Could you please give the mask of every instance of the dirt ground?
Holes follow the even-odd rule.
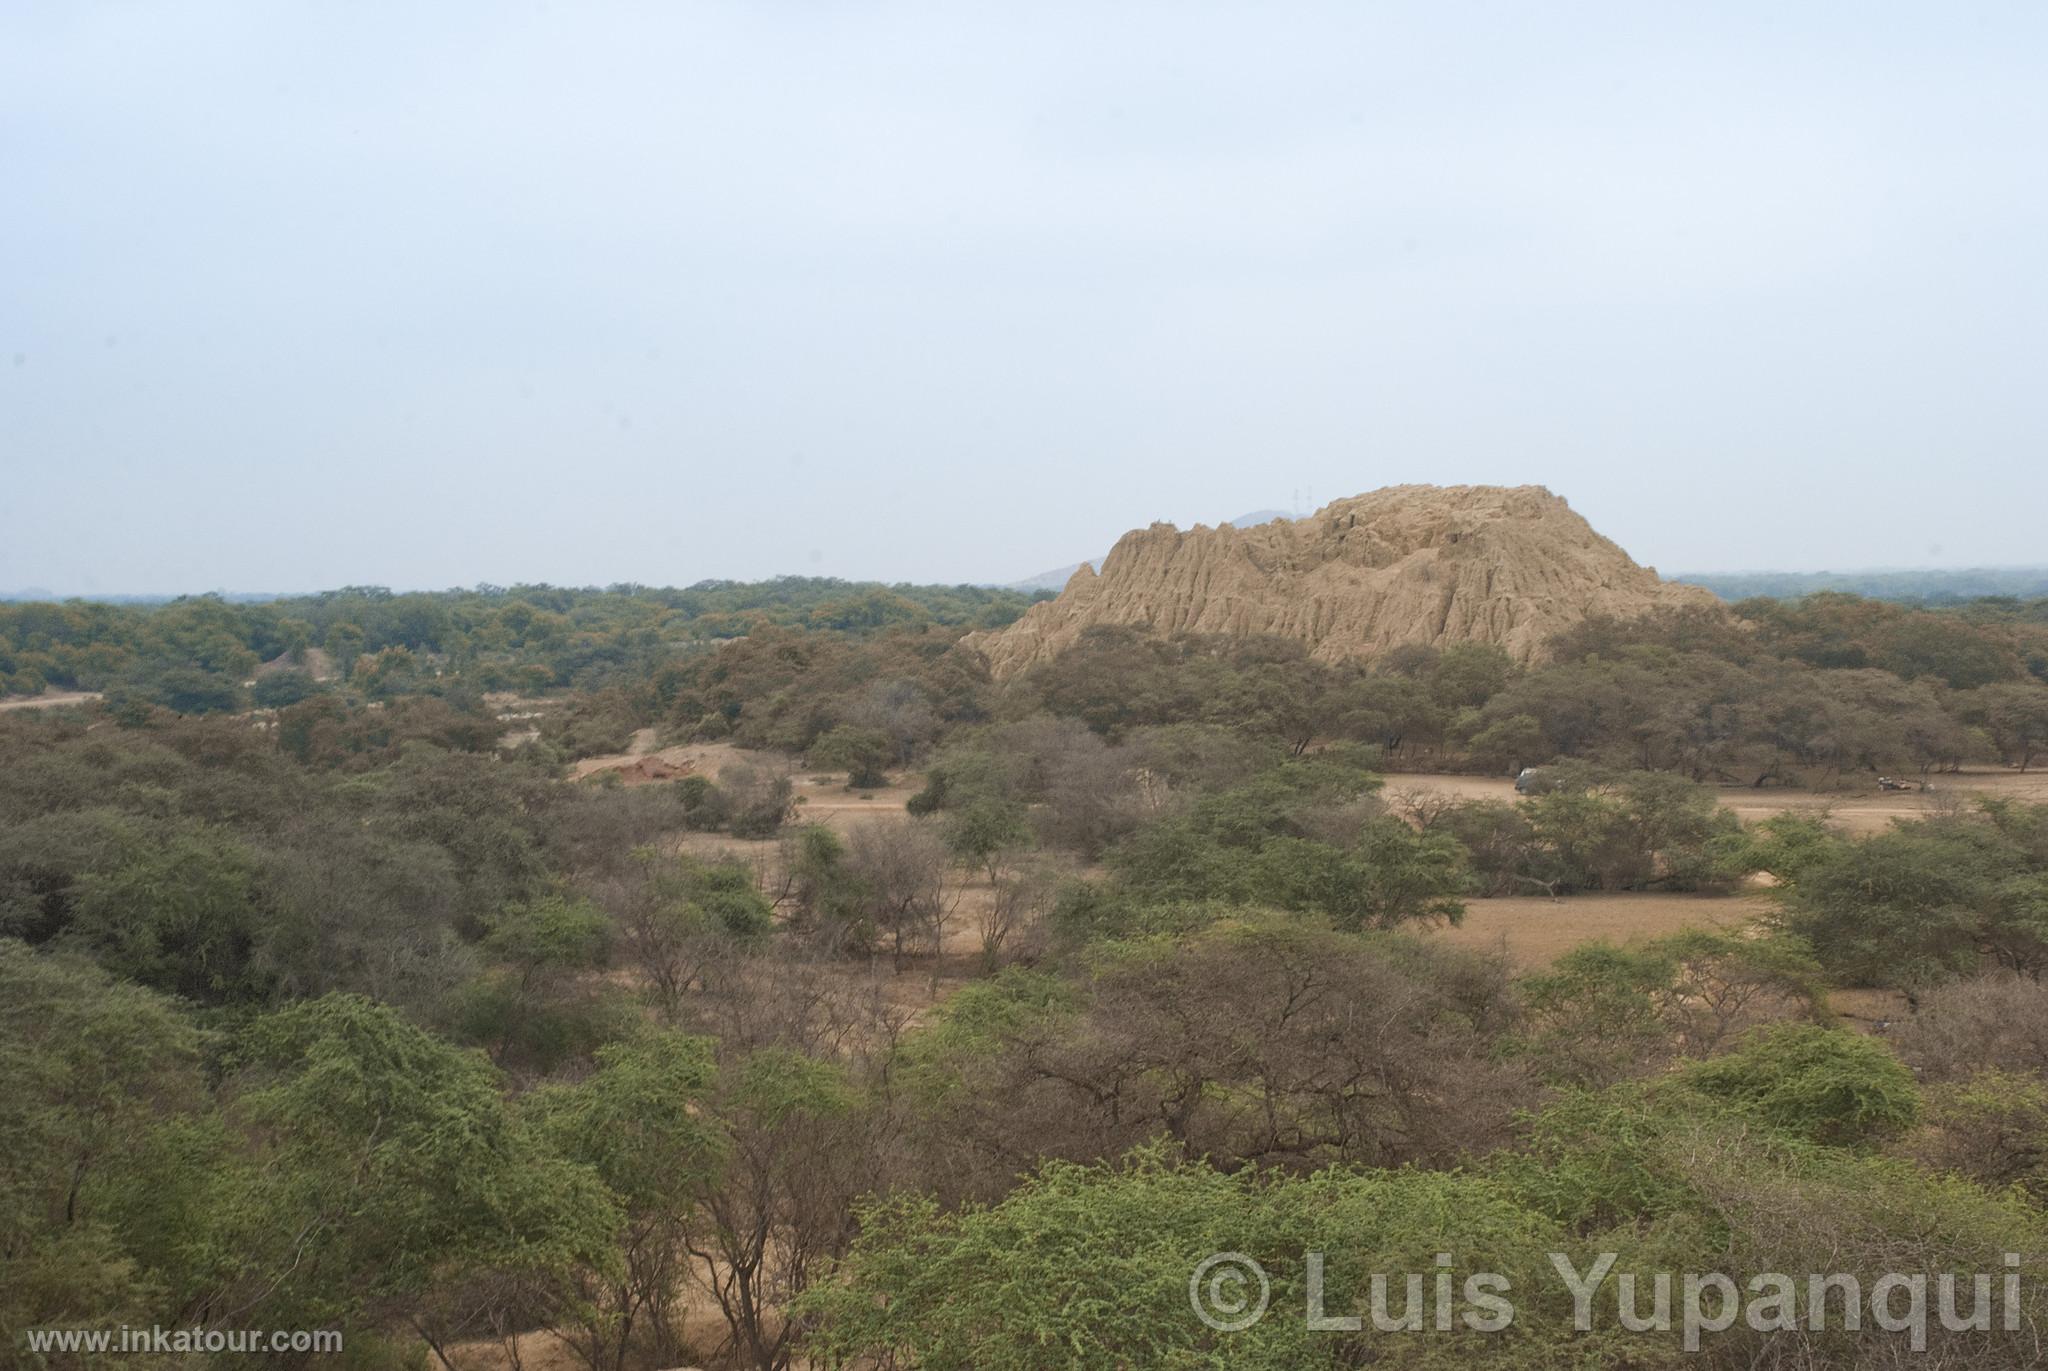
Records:
[[[1690,925],[1742,925],[1765,915],[1773,907],[1759,887],[1730,897],[1658,892],[1577,895],[1557,900],[1532,895],[1470,900],[1463,924],[1431,934],[1461,946],[1502,951],[1519,968],[1541,967],[1583,941],[1660,936]],[[1816,813],[1854,834],[1880,831],[1894,821],[1936,814],[1958,796],[2001,795],[2048,803],[2048,774],[1978,769],[1937,779],[1929,792],[1854,791],[1835,794],[1728,787],[1719,791],[1720,802],[1748,823],[1784,812]],[[886,974],[888,999],[924,1011],[977,972],[973,908],[991,896],[985,881],[963,885],[960,909],[948,930],[944,955],[909,971]],[[924,783],[919,774],[898,775],[888,787],[850,793],[839,774],[793,771],[800,803],[798,821],[823,822],[842,831],[862,819],[905,816],[904,804]],[[1445,774],[1393,774],[1385,782],[1389,797],[1404,791],[1512,801],[1515,792],[1509,779]],[[715,834],[682,834],[675,839],[677,849],[705,856],[728,852],[756,864],[765,885],[773,883],[776,846],[772,840],[747,842]],[[763,756],[718,743],[661,749],[663,759],[692,761],[709,776],[731,762],[763,763]],[[632,751],[615,758],[585,759],[578,775],[644,754]],[[1888,1017],[1888,1004],[1871,1008],[1867,1018]],[[651,735],[635,744],[652,748]]]
[[[1457,926],[1438,929],[1428,935],[1453,944],[1489,952],[1502,952],[1517,969],[1540,968],[1577,945],[1602,938],[1621,943],[1637,937],[1656,937],[1690,926],[1741,926],[1762,917],[1774,907],[1768,899],[1757,895],[1713,896],[1677,893],[1590,893],[1552,900],[1541,896],[1512,896],[1468,901],[1465,919]]]
[[[1518,968],[1541,967],[1579,943],[1602,938],[1618,941],[1663,935],[1690,925],[1742,925],[1771,910],[1769,898],[1756,888],[1730,897],[1657,892],[1578,895],[1556,900],[1534,895],[1471,900],[1463,924],[1431,934],[1461,946],[1503,951]],[[2048,803],[2048,774],[1981,768],[1935,778],[1930,791],[1882,792],[1872,788],[1831,794],[1724,787],[1717,792],[1721,803],[1748,823],[1786,811],[1819,814],[1848,832],[1868,835],[1898,820],[1930,816],[1961,798],[1991,794]],[[888,1000],[925,1012],[978,969],[974,908],[992,895],[984,880],[964,883],[957,894],[961,905],[946,933],[944,953],[909,970],[864,973],[881,976]],[[848,791],[842,774],[791,770],[799,801],[797,822],[822,822],[842,831],[863,819],[905,817],[905,802],[923,786],[923,776],[909,772],[874,790]],[[674,763],[691,762],[700,774],[714,776],[727,764],[795,765],[726,744],[691,744],[655,750],[653,730],[642,730],[627,753],[582,760],[572,770],[579,778],[651,754]],[[1514,800],[1511,779],[1417,772],[1387,776],[1385,793],[1391,798],[1403,792]],[[775,883],[776,843],[772,840],[746,841],[715,834],[679,834],[673,840],[677,849],[705,857],[728,853],[754,863],[766,888]],[[1888,1006],[1876,1006],[1866,1017],[1887,1018]]]
[[[0,700],[0,711],[48,708],[89,703],[102,698],[99,692],[49,690],[38,696]]]
[[[1658,893],[1581,894],[1554,901],[1540,896],[1517,896],[1468,901],[1465,922],[1432,935],[1460,945],[1505,953],[1518,968],[1541,967],[1577,944],[1601,938],[1622,942],[1639,937],[1656,937],[1692,924],[1739,925],[1759,918],[1774,907],[1768,897],[1754,890],[1734,896]],[[1962,798],[1997,796],[2048,803],[2048,773],[1979,768],[1933,778],[1929,791],[1881,792],[1874,787],[1830,794],[1802,791],[1724,787],[1716,792],[1720,803],[1748,823],[1782,813],[1816,814],[1848,833],[1863,835],[1882,831],[1894,822],[1932,816]],[[1444,774],[1389,774],[1384,793],[1391,799],[1402,792],[1512,801],[1516,796],[1510,779]],[[1833,999],[1837,1014],[1874,1024],[1899,1016],[1903,998],[1889,991],[1839,992]]]
[[[459,1371],[503,1371],[515,1365],[527,1371],[583,1371],[584,1364],[553,1332],[537,1331],[517,1335],[512,1340],[517,1356],[508,1355],[506,1345],[496,1340],[483,1340],[455,1344],[449,1347],[449,1359]]]
[[[1865,988],[1835,990],[1828,994],[1828,1007],[1849,1026],[1866,1032],[1879,1033],[1887,1032],[1892,1026],[1909,1018],[1913,1012],[1904,992],[1897,990]]]
[[[800,805],[798,821],[824,823],[836,828],[843,828],[857,821],[878,816],[906,817],[905,804],[922,789],[926,781],[921,774],[907,773],[897,776],[890,785],[872,790],[848,791],[843,775],[799,772],[793,776]]]
[[[715,779],[726,766],[788,768],[798,803],[795,822],[823,823],[841,830],[860,819],[878,816],[904,817],[907,801],[925,786],[924,776],[915,772],[896,774],[887,786],[857,791],[847,790],[844,773],[811,771],[795,760],[772,753],[744,750],[727,743],[688,743],[658,749],[656,730],[647,728],[636,731],[626,752],[583,758],[571,764],[570,778],[580,780],[604,771],[622,769],[647,756],[675,765],[689,764],[694,773]],[[695,838],[710,837],[713,846],[744,848],[750,845],[714,835],[689,835]],[[691,843],[693,851],[703,845]]]
[[[1572,948],[1594,939],[1625,941],[1667,934],[1688,926],[1740,927],[1771,913],[1774,904],[1758,885],[1740,894],[1720,896],[1674,893],[1585,894],[1557,899],[1523,895],[1470,901],[1462,924],[1426,934],[1454,945],[1503,954],[1517,969],[1539,969]],[[844,965],[835,976],[841,994],[880,997],[900,1028],[913,1026],[982,971],[977,913],[994,896],[987,878],[955,872],[950,896],[954,904],[938,955],[907,960],[900,968],[886,955]],[[790,761],[717,743],[656,748],[654,730],[641,730],[624,753],[578,761],[571,770],[578,779],[652,755],[714,778],[727,765],[788,766],[800,801],[796,822],[822,822],[842,831],[865,819],[907,819],[905,804],[924,784],[921,774],[900,774],[887,787],[849,792],[842,774],[810,772]],[[1726,789],[1720,801],[1748,821],[1787,811],[1824,812],[1851,832],[1872,832],[1896,820],[1935,812],[1942,800],[1919,792],[1829,795]],[[669,840],[676,850],[704,857],[730,855],[754,865],[766,890],[777,886],[779,850],[777,840],[741,840],[718,834],[678,833]],[[1853,1027],[1876,1033],[1906,1013],[1903,996],[1888,990],[1835,991],[1829,1005]],[[1513,800],[1512,781],[1468,776],[1404,774],[1387,777],[1387,790]],[[2048,800],[2048,776],[1981,770],[1945,780],[1954,791]],[[552,1334],[530,1333],[518,1338],[518,1364],[530,1371],[563,1371],[579,1363]],[[500,1371],[514,1363],[495,1341],[465,1344],[451,1351],[460,1371]],[[691,1324],[713,1337],[720,1323],[701,1291],[691,1291]]]
[[[1849,833],[1863,835],[1883,830],[1896,820],[1929,817],[1960,798],[1999,796],[2039,803],[2048,801],[2048,772],[2020,772],[1999,768],[1967,768],[1957,774],[1931,776],[1927,791],[1883,792],[1874,784],[1832,793],[1728,786],[1716,789],[1719,802],[1749,823],[1786,812],[1818,814]],[[1383,793],[1392,796],[1402,792],[1512,801],[1516,796],[1511,779],[1434,773],[1388,774]]]
[[[636,730],[625,752],[584,757],[571,763],[569,774],[572,780],[581,780],[605,771],[624,769],[645,758],[653,758],[677,766],[688,763],[693,772],[715,779],[719,770],[730,765],[770,766],[784,764],[771,754],[744,751],[722,743],[693,743],[657,748],[657,730],[651,728]]]
[[[499,1339],[482,1339],[453,1344],[448,1348],[449,1359],[458,1371],[569,1371],[586,1371],[586,1365],[563,1339],[548,1331],[534,1331],[513,1335],[510,1349]],[[715,1300],[694,1276],[681,1286],[683,1340],[692,1357],[707,1358],[723,1341],[725,1327]],[[809,1367],[810,1362],[798,1362],[798,1366]]]

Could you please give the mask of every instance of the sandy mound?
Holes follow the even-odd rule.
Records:
[[[1306,640],[1321,660],[1368,656],[1400,643],[1494,642],[1523,662],[1539,659],[1545,638],[1591,615],[1636,616],[1662,606],[1719,606],[1710,591],[1661,581],[1544,488],[1396,486],[1332,503],[1305,520],[1280,520],[1248,528],[1198,526],[1187,533],[1163,523],[1125,534],[1106,558],[1100,574],[1083,565],[1056,600],[1035,606],[1008,629],[968,637],[1001,679],[1060,653],[1092,624],[1136,626],[1164,633],[1269,634]]]
[[[260,678],[284,671],[304,671],[316,680],[325,681],[339,679],[339,674],[331,656],[322,648],[309,646],[304,650],[301,661],[293,662],[288,653],[262,663],[256,669],[255,675]]]

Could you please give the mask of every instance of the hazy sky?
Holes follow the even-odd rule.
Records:
[[[1102,551],[1121,530],[1160,518],[1188,524],[1405,481],[1546,483],[1642,560],[1674,570],[2048,563],[2048,5],[2024,3],[1610,3],[1048,4],[168,3],[8,0],[0,8],[0,585],[68,593],[747,578],[789,572],[920,580],[1009,580]]]

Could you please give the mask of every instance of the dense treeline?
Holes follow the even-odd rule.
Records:
[[[1693,612],[1634,622],[1591,621],[1560,637],[1544,667],[1523,671],[1483,646],[1396,649],[1367,665],[1315,663],[1288,641],[1166,641],[1123,630],[1095,630],[1076,649],[1000,692],[955,642],[960,631],[1013,618],[1024,598],[975,588],[863,587],[789,579],[752,586],[710,584],[685,591],[511,589],[414,596],[355,590],[257,606],[195,598],[148,610],[77,604],[0,606],[0,688],[107,688],[117,703],[199,712],[288,705],[337,687],[373,701],[433,693],[465,702],[484,690],[582,688],[571,713],[544,726],[550,742],[572,756],[618,749],[636,726],[801,753],[826,742],[832,764],[852,756],[870,778],[912,763],[955,726],[1048,710],[1113,739],[1135,726],[1220,722],[1269,735],[1296,750],[1348,739],[1380,747],[1385,765],[1497,770],[1566,756],[1723,782],[1833,784],[1860,772],[1930,773],[1993,758],[2027,768],[2048,745],[2048,622],[2040,602],[1982,601],[1936,612],[1836,594],[1741,603],[1733,619]]]
[[[1803,573],[1785,572],[1705,573],[1680,575],[1672,579],[1706,587],[1730,602],[1759,597],[1790,599],[1828,591],[1914,604],[1947,605],[1999,597],[2038,599],[2048,595],[2048,567],[1953,570],[1919,570]]]
[[[1621,1272],[1840,1272],[1868,1291],[1893,1271],[2002,1280],[2019,1254],[2019,1327],[1929,1325],[1930,1350],[1956,1365],[2019,1365],[2041,1331],[2048,1211],[2048,805],[1956,803],[1863,839],[1793,816],[1744,827],[1694,777],[1834,779],[1944,736],[1963,760],[2026,744],[1991,706],[2045,690],[2025,620],[1817,599],[1739,616],[1584,626],[1535,671],[1482,647],[1403,651],[1364,667],[1315,664],[1294,645],[1096,635],[1050,667],[999,687],[957,644],[960,621],[770,623],[711,648],[654,651],[514,740],[468,676],[354,681],[257,713],[176,710],[142,695],[85,709],[0,714],[0,1331],[66,1326],[343,1327],[342,1367],[454,1366],[456,1345],[547,1329],[590,1371],[818,1365],[987,1368],[1391,1365],[1825,1367],[1925,1364],[1875,1320],[1813,1328],[1803,1284],[1765,1327],[1740,1319],[1688,1356],[1684,1331],[1629,1332],[1609,1279],[1582,1334],[1547,1253]],[[1575,949],[1534,972],[1418,934],[1497,894],[1730,890],[1761,872],[1778,898],[1763,920]],[[569,783],[560,761],[642,726],[751,748],[748,762],[662,784]],[[1375,1311],[1371,1273],[1508,1277],[1518,1317],[1498,1332],[1435,1325],[1398,1277]],[[1234,1334],[1193,1317],[1189,1273],[1219,1250],[1254,1256],[1273,1280],[1273,1316]],[[801,764],[865,788],[917,771],[907,815],[805,824],[791,775]],[[1424,761],[1543,763],[1539,784],[1509,803],[1406,788],[1397,769]],[[1906,989],[1911,1009],[1887,1040],[1837,1026],[1826,993],[1864,984]],[[1329,1311],[1363,1318],[1359,1332],[1304,1327],[1308,1251],[1325,1251]],[[214,606],[152,610],[202,645]],[[943,969],[959,986],[936,1008],[904,988]],[[1428,1331],[1389,1339],[1374,1314]]]
[[[1633,770],[1672,771],[1701,781],[1828,786],[1879,773],[1926,774],[1993,759],[2028,768],[2048,749],[2048,625],[2000,613],[1922,611],[1841,596],[1817,596],[1795,604],[1747,602],[1734,619],[1690,612],[1631,622],[1592,620],[1558,638],[1545,665],[1525,670],[1484,644],[1397,648],[1368,663],[1322,663],[1289,640],[1158,638],[1123,629],[1091,629],[1072,650],[999,690],[938,634],[895,631],[866,639],[766,633],[664,668],[648,686],[582,706],[612,714],[611,737],[633,724],[660,725],[675,737],[730,738],[744,745],[804,752],[829,737],[833,763],[857,749],[872,776],[910,763],[957,727],[1042,712],[1076,720],[1112,743],[1141,728],[1219,724],[1296,752],[1345,740],[1373,747],[1389,769],[1511,770],[1567,757]]]
[[[454,676],[475,690],[593,688],[643,673],[688,646],[741,637],[768,624],[860,634],[901,625],[995,628],[1016,618],[1032,597],[1001,589],[850,583],[828,578],[787,577],[760,583],[709,581],[684,589],[617,586],[598,591],[537,585],[409,594],[365,586],[253,604],[200,595],[155,605],[72,602],[0,604],[0,695],[119,688],[186,713],[238,708],[247,702],[241,688],[262,662],[304,665],[308,649],[318,649],[333,674],[352,679],[360,670],[373,693],[402,694]]]

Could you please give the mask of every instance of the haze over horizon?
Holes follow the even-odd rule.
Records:
[[[1088,556],[1155,518],[1185,526],[1412,481],[1547,485],[1638,560],[1669,572],[2039,565],[2048,488],[2048,319],[2045,10],[2012,2],[1927,9],[1735,4],[1694,11],[1305,4],[1276,9],[1050,6],[1000,15],[943,7],[365,5],[327,13],[216,2],[121,8],[26,2],[0,17],[0,588],[44,587],[59,595],[527,582],[676,584],[796,573],[891,581],[1006,582]]]

